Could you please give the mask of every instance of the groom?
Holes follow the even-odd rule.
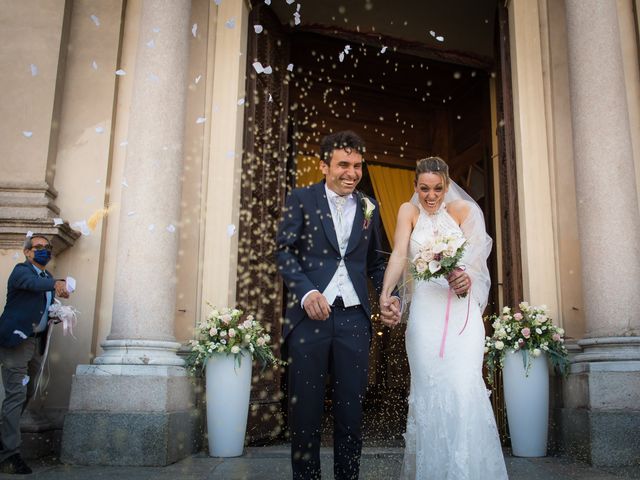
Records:
[[[293,479],[321,479],[319,453],[326,375],[331,374],[334,421],[334,474],[336,479],[358,479],[362,443],[361,427],[363,404],[368,378],[368,358],[371,336],[370,309],[367,287],[367,277],[371,279],[379,295],[382,287],[385,265],[381,252],[379,208],[376,203],[355,189],[362,176],[364,143],[360,137],[351,131],[342,131],[324,137],[320,145],[320,167],[325,179],[320,183],[292,191],[287,199],[284,215],[278,231],[276,256],[279,270],[289,291],[283,334],[289,362],[289,418]],[[382,313],[387,320],[399,317],[399,304],[394,300]]]

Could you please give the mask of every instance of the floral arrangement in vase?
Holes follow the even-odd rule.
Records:
[[[200,322],[196,329],[196,338],[190,341],[191,352],[187,358],[187,365],[192,373],[203,370],[208,359],[215,354],[234,355],[239,367],[243,357],[248,356],[250,360],[254,357],[264,368],[269,364],[281,363],[275,356],[270,345],[271,337],[251,314],[244,316],[243,311],[235,308],[224,308],[218,309],[210,305],[211,309],[205,319]]]
[[[531,365],[530,357],[540,357],[545,351],[554,368],[565,374],[569,363],[567,350],[564,344],[564,329],[554,325],[545,305],[537,306],[531,306],[526,302],[521,302],[519,306],[520,311],[514,313],[509,306],[504,307],[500,315],[495,314],[484,318],[491,323],[494,330],[493,335],[485,338],[485,362],[487,366],[487,380],[492,385],[496,369],[503,368],[505,354],[509,351],[522,352],[524,368],[527,376]]]

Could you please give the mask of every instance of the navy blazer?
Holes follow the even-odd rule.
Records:
[[[322,182],[306,187],[292,190],[286,201],[283,217],[278,230],[277,239],[276,259],[280,273],[288,289],[288,299],[283,332],[283,340],[306,314],[300,303],[305,293],[315,289],[323,293],[336,271],[342,257],[340,251],[323,180]],[[381,294],[385,268],[385,260],[381,251],[380,228],[381,223],[378,204],[373,199],[368,198],[376,206],[371,219],[365,229],[362,192],[354,191],[358,202],[350,237],[344,257],[345,265],[361,304],[369,318],[371,314],[367,285],[367,276],[371,279],[378,294]]]
[[[0,347],[13,347],[24,341],[23,337],[14,331],[19,331],[28,337],[33,335],[35,327],[39,324],[46,307],[46,291],[52,291],[52,300],[55,295],[55,279],[45,270],[46,278],[40,277],[30,262],[26,261],[15,266],[8,279],[7,298],[6,304],[0,319]]]

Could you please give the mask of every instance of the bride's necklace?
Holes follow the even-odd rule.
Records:
[[[438,208],[435,212],[429,213],[425,208],[424,210],[432,228],[432,232],[435,239],[439,236],[439,221],[441,217],[441,213],[445,210],[445,206],[444,201]]]

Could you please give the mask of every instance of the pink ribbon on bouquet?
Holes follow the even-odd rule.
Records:
[[[445,350],[446,340],[448,332],[448,328],[452,295],[453,288],[452,290],[451,286],[448,290],[448,296],[447,303],[444,326],[439,355],[440,358],[444,358],[444,354]],[[468,304],[467,305],[467,312],[465,322],[463,326],[458,335],[461,335],[466,328],[468,323],[470,307],[471,289],[467,291]]]

